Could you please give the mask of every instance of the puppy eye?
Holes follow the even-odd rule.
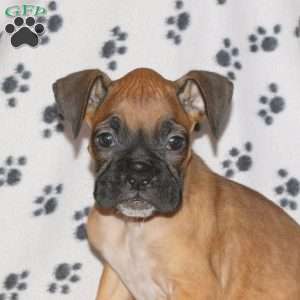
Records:
[[[115,140],[113,135],[109,132],[103,132],[96,135],[94,141],[96,146],[104,147],[107,148],[111,147],[115,144]]]
[[[170,137],[167,143],[166,149],[167,148],[168,150],[175,151],[180,150],[185,144],[185,138],[181,136],[173,136],[171,137]]]

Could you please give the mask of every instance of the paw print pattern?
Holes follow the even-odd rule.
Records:
[[[171,16],[167,17],[166,22],[167,26],[170,28],[167,32],[166,38],[172,40],[175,45],[179,45],[182,41],[181,32],[185,31],[189,26],[190,24],[190,15],[187,11],[182,11],[184,6],[184,5],[183,1],[179,0],[175,2],[175,8],[178,12],[179,13],[175,16]]]
[[[55,131],[59,133],[64,132],[63,117],[59,114],[58,110],[57,105],[55,102],[54,104],[50,105],[47,106],[44,110],[42,115],[43,121],[47,126],[47,128],[43,130],[43,137],[45,138],[49,138],[52,136],[52,132]]]
[[[14,20],[14,24],[10,23],[6,25],[5,30],[8,34],[11,34],[11,43],[14,47],[18,47],[24,44],[34,47],[38,45],[39,41],[39,35],[42,35],[44,32],[44,26],[41,24],[36,24],[35,18],[31,17],[27,17],[24,23],[24,19],[21,17],[16,17]]]
[[[81,280],[78,274],[82,267],[82,263],[76,263],[72,265],[71,265],[67,263],[62,263],[55,267],[54,274],[54,282],[50,283],[48,288],[48,292],[52,294],[58,293],[65,294],[69,294],[71,290],[69,286],[76,283]]]
[[[3,287],[4,291],[0,293],[0,300],[18,300],[19,298],[19,294],[23,292],[23,291],[27,289],[27,284],[26,280],[28,279],[29,273],[28,271],[24,271],[19,274],[13,273],[9,274],[5,279],[3,283]]]
[[[61,15],[57,13],[56,12],[58,8],[57,2],[55,1],[50,1],[48,4],[48,15],[47,17],[43,16],[38,17],[37,21],[45,25],[47,29],[48,34],[43,36],[41,39],[41,44],[44,45],[48,43],[49,43],[51,35],[57,32],[62,28],[63,24],[63,19]]]
[[[244,153],[241,152],[238,148],[234,147],[229,151],[229,158],[223,161],[222,163],[222,167],[226,170],[225,175],[227,177],[233,177],[235,173],[240,171],[243,172],[247,171],[251,168],[253,163],[252,159],[249,155],[252,150],[252,145],[249,141],[244,144]]]
[[[45,186],[43,190],[43,194],[42,195],[37,197],[34,202],[39,208],[33,211],[33,216],[37,217],[38,216],[44,215],[48,215],[54,212],[57,208],[58,203],[57,198],[61,194],[63,190],[63,184],[59,184],[55,186],[49,185]]]
[[[277,36],[280,34],[281,30],[281,25],[277,24],[273,27],[273,30],[272,35],[267,35],[267,31],[264,27],[260,26],[257,28],[256,32],[249,35],[248,40],[249,38],[250,47],[250,51],[253,52],[257,52],[260,50],[262,50],[266,52],[271,52],[277,49],[279,42]]]
[[[269,96],[261,96],[259,99],[260,104],[265,106],[267,108],[265,109],[260,109],[258,112],[258,116],[262,118],[267,126],[273,124],[274,118],[273,120],[273,115],[280,113],[285,109],[285,101],[282,97],[277,95],[278,91],[278,85],[274,83],[270,83],[268,87],[270,94]]]
[[[117,69],[117,63],[115,59],[113,59],[116,55],[116,54],[120,55],[124,55],[127,51],[127,47],[124,43],[127,39],[129,34],[123,31],[122,31],[120,27],[116,25],[111,31],[112,36],[113,38],[105,42],[100,51],[100,56],[104,58],[109,60],[108,65],[108,69],[112,70],[113,71]]]
[[[227,73],[227,77],[232,80],[236,80],[235,70],[238,71],[242,69],[242,65],[240,61],[238,60],[239,54],[239,50],[237,47],[233,47],[229,38],[225,38],[223,41],[223,49],[219,50],[216,55],[216,60],[218,64],[219,65],[225,68],[229,68],[230,69]]]
[[[299,196],[300,192],[300,182],[297,178],[288,176],[288,171],[284,169],[280,169],[279,171],[278,169],[278,176],[285,182],[275,187],[275,192],[280,199],[279,200],[280,206],[284,207],[285,208],[290,208],[291,210],[295,210],[298,208],[298,204],[295,199]]]
[[[5,78],[4,79],[1,85],[1,91],[9,97],[6,99],[7,105],[11,108],[13,108],[17,106],[17,101],[16,94],[19,93],[24,93],[28,92],[29,88],[29,86],[30,85],[26,84],[26,81],[31,78],[32,75],[30,71],[26,70],[24,64],[22,63],[18,63],[15,69],[15,74],[9,76]],[[7,95],[11,95],[11,97],[9,96]]]
[[[9,156],[8,158],[7,156],[4,166],[0,166],[0,187],[5,185],[5,184],[9,186],[14,186],[20,182],[22,178],[22,174],[21,169],[27,163],[27,159],[23,156],[16,158]]]
[[[85,240],[87,239],[86,226],[86,222],[85,222],[90,210],[90,207],[85,207],[83,210],[75,212],[73,218],[78,224],[75,231],[75,238],[81,241]]]

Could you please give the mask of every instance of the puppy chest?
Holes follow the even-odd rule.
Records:
[[[161,274],[155,274],[154,269],[156,263],[154,258],[152,257],[147,249],[143,236],[143,229],[142,225],[134,225],[126,234],[121,244],[115,246],[111,245],[111,249],[107,248],[104,254],[105,258],[108,262],[119,275],[127,287],[137,300],[167,299],[170,294],[170,287],[167,281],[163,278]]]

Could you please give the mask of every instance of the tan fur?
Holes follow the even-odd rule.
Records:
[[[300,227],[285,213],[260,194],[246,187],[223,178],[209,170],[199,157],[191,152],[181,166],[185,171],[184,189],[182,206],[178,212],[172,216],[157,216],[142,222],[137,222],[93,208],[88,219],[87,230],[90,243],[104,260],[104,273],[100,283],[96,300],[255,300],[300,300]],[[113,113],[117,113],[125,119],[128,126],[134,129],[145,128],[152,132],[160,119],[170,115],[190,132],[194,123],[179,105],[173,83],[162,78],[159,74],[142,69],[128,75],[113,83],[105,102],[97,112],[92,121],[92,127]]]

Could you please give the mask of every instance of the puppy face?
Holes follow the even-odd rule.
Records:
[[[110,116],[102,122],[97,124],[93,132],[90,144],[97,166],[97,170],[94,194],[95,200],[101,207],[110,208],[116,208],[122,213],[128,216],[139,217],[148,217],[155,212],[164,213],[172,213],[178,208],[181,199],[182,185],[182,172],[181,165],[187,156],[189,145],[188,135],[184,127],[178,124],[171,118],[160,120],[152,131],[146,131],[142,129],[132,130],[120,115],[115,114]]]
[[[104,105],[98,108],[92,121],[92,133],[90,141],[90,149],[97,166],[94,197],[99,206],[106,208],[113,208],[118,210],[123,214],[130,217],[148,217],[155,213],[168,214],[175,212],[180,205],[183,180],[183,165],[190,152],[189,130],[191,126],[190,121],[177,99],[175,86],[154,73],[149,74],[144,71],[135,73],[116,82],[111,86]]]
[[[91,70],[75,73],[57,81],[54,86],[56,99],[63,114],[72,124],[74,135],[78,134],[82,120],[86,119],[92,130],[90,141],[89,150],[96,163],[96,173],[94,195],[97,204],[102,208],[117,210],[128,217],[145,218],[149,217],[156,213],[163,214],[173,214],[179,209],[181,203],[184,178],[184,171],[188,163],[191,153],[191,133],[197,124],[201,123],[206,114],[214,134],[218,136],[224,124],[232,92],[232,86],[228,80],[213,73],[194,71],[174,82],[165,79],[157,73],[148,69],[138,69],[115,81],[110,81],[105,74],[96,70]],[[212,103],[217,101],[218,96],[220,104]],[[213,87],[213,91],[208,90]]]

